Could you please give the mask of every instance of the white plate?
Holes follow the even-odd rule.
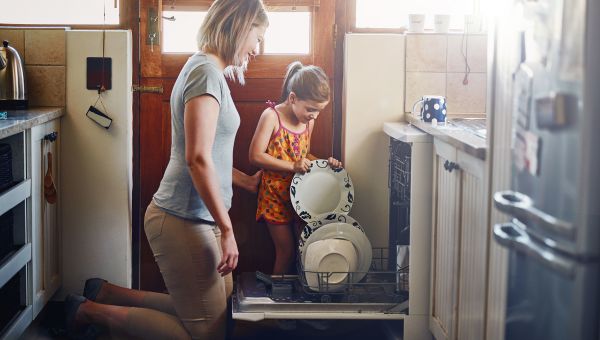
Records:
[[[332,285],[342,284],[347,282],[348,272],[355,272],[358,264],[356,248],[351,241],[334,238],[319,240],[307,245],[304,268],[306,281],[310,288],[314,290],[320,290],[320,284],[328,288]],[[342,289],[345,286],[341,285]],[[321,282],[319,285],[319,278]],[[322,273],[321,275],[316,273]]]
[[[356,270],[357,274],[353,275],[352,282],[359,282],[370,269],[372,258],[372,250],[370,242],[359,223],[351,217],[346,215],[332,214],[323,219],[309,223],[303,229],[299,242],[299,247],[300,262],[304,265],[307,246],[316,241],[331,238],[335,238],[344,239],[352,242],[357,251],[358,265]]]
[[[304,174],[298,173],[294,175],[290,188],[290,195],[292,204],[296,212],[304,221],[309,222],[316,221],[331,213],[344,214],[348,214],[352,206],[354,198],[354,194],[352,182],[344,168],[332,169],[326,160],[320,159],[312,161],[309,170]]]

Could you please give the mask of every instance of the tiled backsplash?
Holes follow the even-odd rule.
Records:
[[[411,112],[414,103],[424,95],[441,95],[447,98],[447,105],[449,114],[458,113],[486,113],[486,92],[487,44],[487,35],[483,34],[471,35],[466,36],[462,34],[407,34],[406,40],[405,112]],[[466,73],[466,64],[464,54],[470,68],[469,74]]]
[[[66,103],[66,35],[64,29],[16,29],[0,28],[0,40],[10,40],[10,45],[16,49],[24,60],[27,83],[28,98],[30,106],[55,106],[64,107]]]

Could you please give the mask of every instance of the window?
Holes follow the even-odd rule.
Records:
[[[408,27],[408,14],[426,14],[425,28],[429,29],[433,28],[433,18],[435,14],[447,14],[451,16],[450,25],[450,29],[463,29],[466,15],[471,15],[477,13],[479,4],[482,0],[420,0],[416,1],[408,0],[355,0],[355,27],[360,29],[383,28],[397,29],[403,27]]]
[[[196,37],[198,32],[198,30],[206,15],[207,11],[163,11],[163,39],[162,44],[163,52],[168,53],[192,53],[198,50]]]
[[[20,1],[6,0],[11,4],[4,4],[0,12],[0,23],[5,24],[59,25],[119,25],[119,0],[55,0],[51,1],[43,0],[18,0]],[[104,12],[106,12],[106,18],[104,18]]]
[[[294,11],[296,12],[269,12],[269,27],[266,32],[265,36],[264,49],[263,53],[268,54],[308,54],[310,51],[310,27],[311,17],[309,12]]]
[[[270,25],[266,32],[263,46],[260,47],[260,54],[308,54],[310,51],[310,38],[311,16],[309,11],[270,11],[268,14]],[[164,53],[191,53],[197,51],[196,37],[200,26],[206,14],[206,11],[169,11],[167,10],[163,12],[163,36],[162,47]]]

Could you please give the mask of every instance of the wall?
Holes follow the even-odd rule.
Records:
[[[106,31],[106,56],[112,58],[112,89],[102,95],[103,107],[99,103],[95,106],[109,115],[113,120],[111,127],[107,130],[97,125],[85,116],[87,109],[96,102],[98,95],[96,91],[86,89],[86,57],[102,57],[102,31],[78,31],[66,32],[67,70],[67,89],[66,114],[62,121],[63,140],[61,152],[62,156],[63,230],[63,261],[64,275],[63,293],[81,292],[86,278],[101,277],[121,286],[131,287],[131,203],[132,129],[132,90],[131,31]]]
[[[405,112],[411,112],[414,103],[424,95],[441,95],[447,98],[448,114],[469,114],[486,112],[486,100],[487,34],[471,34],[467,36],[459,33],[449,34],[427,34],[407,34],[406,39],[406,77]],[[466,74],[466,68],[467,62],[470,68],[470,72]],[[467,84],[462,83],[467,75]]]
[[[350,213],[364,228],[373,246],[378,247],[387,247],[388,233],[388,189],[387,185],[389,150],[388,152],[389,139],[383,131],[383,122],[403,120],[405,36],[398,34],[347,34],[345,40],[343,119],[343,136],[342,145],[344,166],[353,180],[355,202]]]
[[[10,41],[10,46],[14,47],[23,59],[25,66],[26,78],[29,102],[30,106],[53,106],[64,107],[66,102],[66,34],[64,29],[58,28],[56,29],[0,29],[0,41],[5,40]]]

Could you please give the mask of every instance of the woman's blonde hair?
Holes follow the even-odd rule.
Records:
[[[239,51],[252,28],[258,26],[268,26],[268,20],[265,8],[261,0],[216,0],[210,7],[204,20],[198,32],[197,40],[198,44],[198,48],[202,51],[215,54],[221,58],[227,66],[224,73],[231,79],[237,79],[239,83],[244,83],[244,79],[243,74],[247,67],[244,57],[239,55]]]
[[[288,65],[287,71],[282,89],[282,92],[280,102],[285,102],[288,98],[290,93],[294,92],[297,98],[301,100],[310,100],[319,103],[330,101],[330,90],[328,77],[320,67],[312,65],[304,66],[301,62],[297,61]]]

